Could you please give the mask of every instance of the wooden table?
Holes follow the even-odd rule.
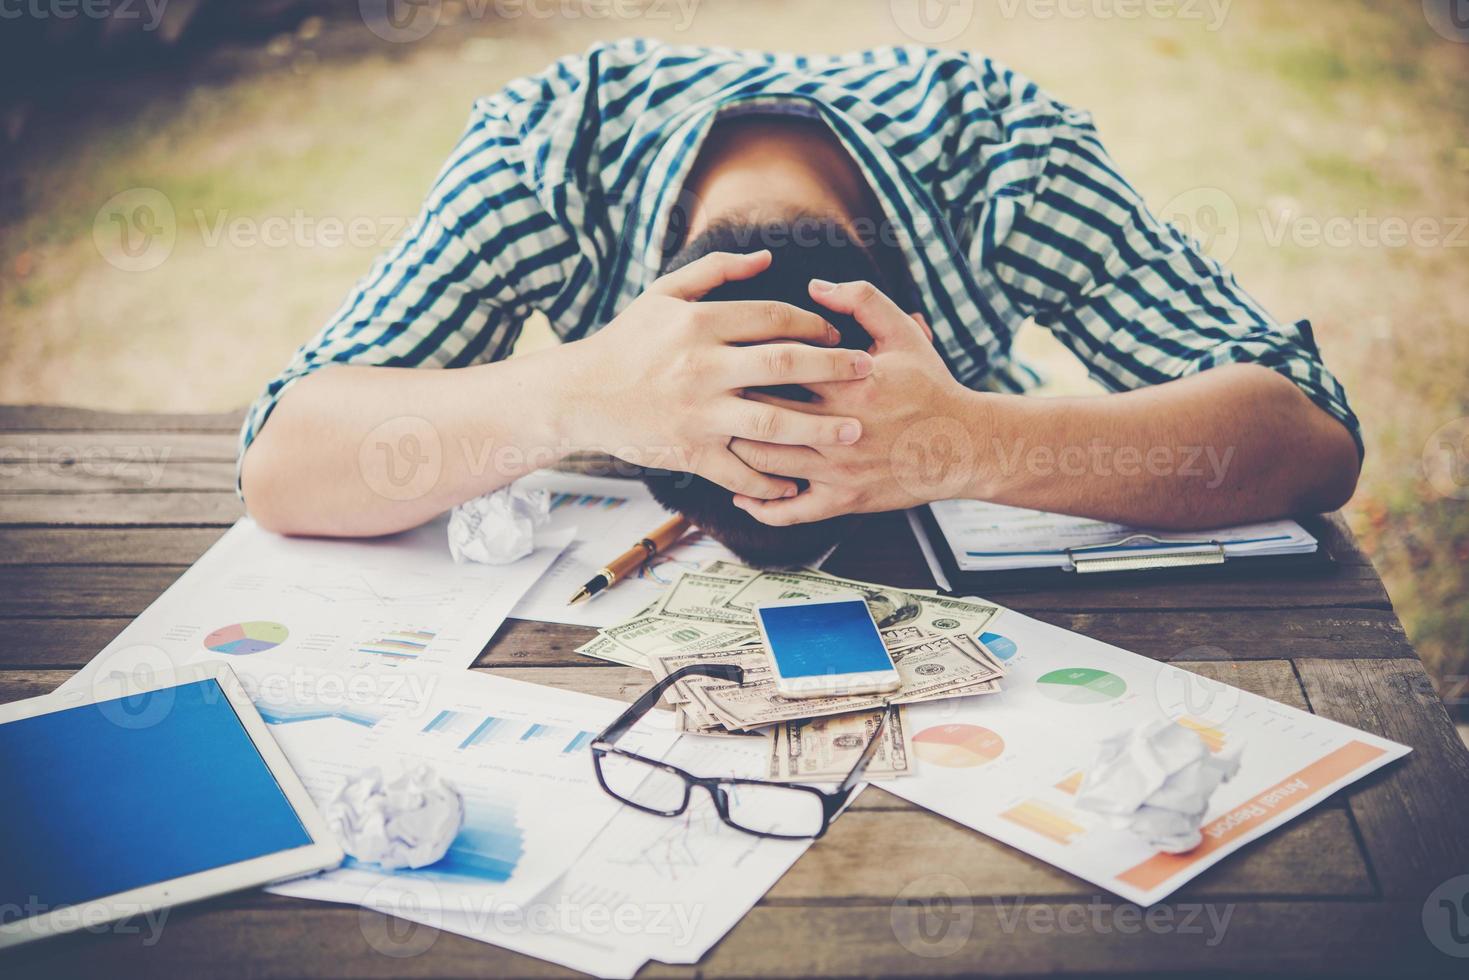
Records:
[[[1182,971],[1467,974],[1469,961],[1440,953],[1428,933],[1461,955],[1469,954],[1469,899],[1461,912],[1458,938],[1422,921],[1427,898],[1445,881],[1469,872],[1469,759],[1376,574],[1338,519],[1319,525],[1335,569],[1312,579],[1159,584],[995,595],[1000,602],[1028,614],[1410,745],[1414,753],[1203,874],[1148,917],[1103,891],[879,790],[871,788],[694,970],[650,965],[644,975],[812,975]],[[64,409],[0,408],[0,702],[50,692],[143,610],[242,513],[233,488],[237,416],[111,415]],[[113,930],[67,937],[0,956],[3,976],[465,977],[564,973],[545,963],[449,934],[434,935],[351,908],[247,893],[172,912],[157,943]],[[574,655],[589,630],[511,620],[485,649],[476,669],[627,700],[644,688],[646,674]],[[905,523],[887,515],[871,519],[861,546],[843,547],[828,566],[835,572],[897,585],[931,585]]]

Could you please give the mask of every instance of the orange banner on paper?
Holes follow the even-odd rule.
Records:
[[[1151,890],[1267,821],[1304,803],[1311,795],[1385,753],[1384,749],[1355,740],[1325,756],[1202,828],[1204,839],[1194,850],[1178,855],[1159,853],[1117,876],[1117,880],[1143,890]]]

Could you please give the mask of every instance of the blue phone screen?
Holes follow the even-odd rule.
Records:
[[[758,611],[779,672],[789,678],[881,671],[891,669],[893,665],[864,602],[858,599],[767,608]]]

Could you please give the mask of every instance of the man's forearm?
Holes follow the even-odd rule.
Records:
[[[1158,386],[1125,393],[1083,398],[1037,398],[976,394],[969,400],[967,425],[975,452],[970,496],[999,503],[1165,529],[1196,529],[1339,507],[1352,495],[1360,465],[1354,444],[1346,428],[1308,400],[1295,385],[1266,367],[1234,364]]]
[[[440,370],[333,366],[306,377],[289,388],[244,456],[241,484],[248,511],[266,527],[283,533],[358,536],[390,533],[414,527],[462,501],[497,488],[526,473],[553,463],[567,451],[567,434],[561,431],[563,360],[566,347],[527,357],[462,369]]]

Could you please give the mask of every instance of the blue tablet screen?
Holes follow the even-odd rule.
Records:
[[[107,895],[313,843],[247,734],[218,682],[210,679],[159,691],[0,724],[0,922],[14,921]]]

